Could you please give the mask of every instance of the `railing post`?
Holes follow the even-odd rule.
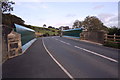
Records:
[[[105,34],[105,43],[107,40],[107,34]]]
[[[116,34],[114,34],[114,43],[116,40]]]

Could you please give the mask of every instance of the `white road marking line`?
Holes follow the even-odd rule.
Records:
[[[77,46],[73,46],[75,47],[85,51],[93,54],[101,57],[109,60],[114,62],[118,63],[118,61],[114,59],[108,57],[97,53],[83,48]]]
[[[54,39],[57,40],[59,39]]]
[[[61,40],[59,40],[61,42],[68,45],[72,45],[69,43],[65,42]],[[56,40],[57,40],[59,39],[53,38]]]
[[[101,57],[109,60],[114,62],[118,63],[118,61],[114,59],[108,57],[95,52],[88,50],[87,49],[76,46],[73,47],[75,47],[85,51],[93,54]],[[72,45],[69,43],[65,42],[61,40],[59,40],[59,41],[68,45]]]
[[[72,45],[70,43],[66,43],[68,45]]]
[[[65,42],[60,40],[60,42],[65,43]]]
[[[61,42],[68,45],[72,45],[69,43],[65,42],[61,40],[58,40]]]
[[[43,38],[42,41],[42,42],[45,49],[50,56],[58,65],[69,77],[73,80],[75,80],[67,70],[58,62],[48,50],[45,45],[44,42]]]

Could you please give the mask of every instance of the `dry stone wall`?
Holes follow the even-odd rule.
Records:
[[[22,53],[22,49],[21,46],[22,48],[21,43],[21,35],[13,31],[9,34],[8,35],[8,57],[10,58],[20,55]]]

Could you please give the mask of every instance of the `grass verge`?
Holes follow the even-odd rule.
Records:
[[[110,42],[106,42],[102,45],[109,47],[120,49],[120,43],[114,43]]]

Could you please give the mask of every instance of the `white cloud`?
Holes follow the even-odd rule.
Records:
[[[118,28],[118,16],[117,15],[115,16],[110,18],[108,22],[106,24],[109,26],[117,26]]]
[[[33,2],[34,4],[31,3],[31,5],[25,4],[29,2],[17,2],[16,1],[15,6],[22,6],[23,7],[24,5],[25,8],[29,8],[33,10],[37,10],[41,8],[45,9],[49,8],[47,4],[40,2],[39,3],[39,5],[35,5],[38,4],[38,3]]]
[[[112,26],[114,26],[118,27],[118,21],[112,21],[105,24],[109,27]]]
[[[68,14],[64,17],[75,17],[77,15],[73,14]]]
[[[19,2],[42,2],[44,0],[14,0],[12,1]]]
[[[109,27],[112,26],[117,26],[118,28],[118,15],[116,14],[103,13],[102,13],[98,15],[98,17],[104,24],[105,25]]]
[[[49,7],[47,5],[43,4],[42,3],[41,8],[47,9]]]
[[[15,2],[15,5],[19,6],[22,5],[22,2]]]
[[[64,20],[60,21],[62,20],[57,20],[50,23],[52,27],[53,26],[59,28],[61,26],[67,26],[72,27],[73,23],[73,20],[71,20],[67,19],[69,20],[65,19]]]
[[[12,1],[21,2],[108,2],[108,0],[14,0]],[[109,2],[118,2],[120,0],[109,0]]]
[[[98,5],[92,8],[95,10],[98,10],[104,8],[104,5]]]
[[[117,15],[115,16],[108,20],[111,21],[118,21],[118,16]]]
[[[116,15],[107,13],[102,13],[97,15],[99,16],[99,17],[104,20],[105,19],[107,19]]]

